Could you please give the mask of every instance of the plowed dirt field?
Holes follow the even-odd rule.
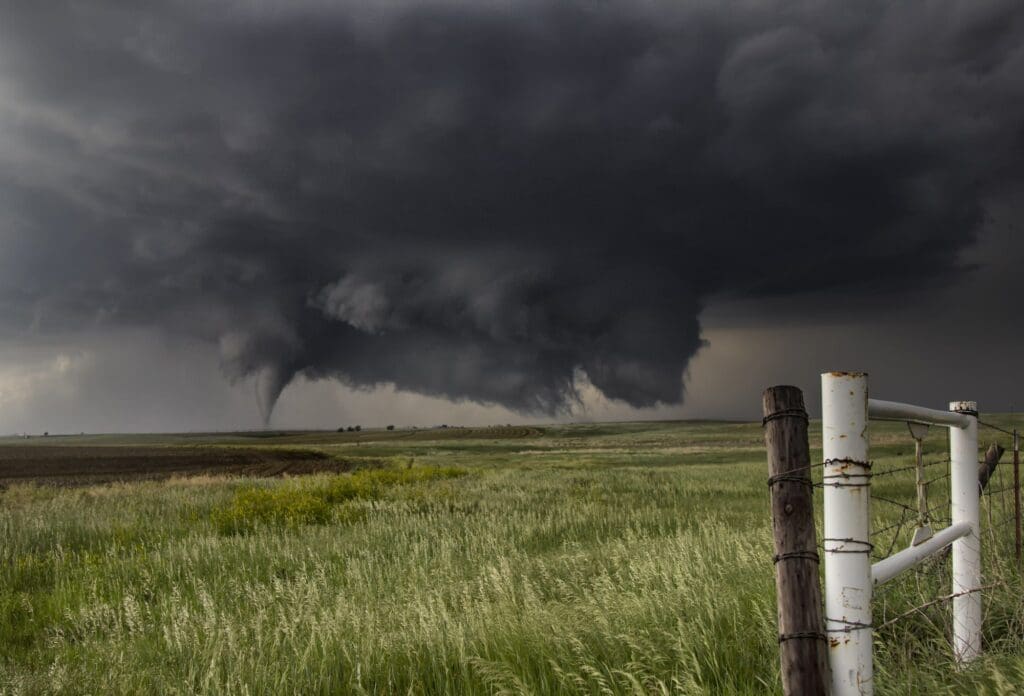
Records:
[[[314,449],[288,448],[225,447],[47,446],[10,446],[0,446],[0,484],[28,481],[57,485],[82,485],[143,479],[158,480],[179,476],[215,475],[264,476],[297,475],[329,471],[344,471],[353,468],[351,462],[335,458]]]

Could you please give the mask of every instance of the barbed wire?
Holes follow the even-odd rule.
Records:
[[[988,541],[989,552],[985,554],[986,575],[996,581],[966,592],[949,592],[949,546],[902,576],[875,589],[880,611],[873,627],[874,632],[891,630],[899,622],[917,616],[947,641],[950,633],[939,624],[948,626],[951,616],[938,621],[932,610],[945,605],[957,597],[979,592],[987,594],[1007,586],[1008,577],[1005,570],[1012,558],[1012,541],[1002,530],[1015,527],[1018,520],[1006,497],[1014,495],[1017,489],[1012,480],[1007,480],[1008,466],[997,466],[979,492],[983,513],[980,521]],[[918,484],[910,473],[919,471],[918,464],[895,464],[886,468],[872,467],[860,481],[876,487],[882,480],[892,481],[881,492],[872,486],[870,499],[881,504],[874,512],[875,526],[869,537],[874,545],[869,552],[874,559],[883,559],[892,555],[903,542],[909,546],[909,534],[922,524],[947,525],[951,522],[951,503],[949,486],[933,486],[950,478],[949,470],[928,477],[920,476],[927,500],[923,513],[920,500],[916,506],[903,502],[902,495],[908,492],[905,486]],[[952,459],[946,457],[923,462],[919,470],[931,471],[936,466],[949,465]],[[1014,432],[986,423],[980,424],[1013,437]],[[835,484],[824,478],[813,487],[822,488]],[[887,513],[887,509],[895,512],[898,517]]]
[[[927,486],[935,482],[946,479],[950,477],[950,473],[948,470],[946,473],[942,474],[931,479],[925,480],[925,485]]]
[[[1019,565],[1010,562],[1015,554],[1013,538],[1020,523],[1014,506],[1008,504],[1007,496],[1017,495],[1017,486],[1007,480],[1007,466],[996,467],[989,474],[984,484],[980,483],[981,525],[988,549],[982,558],[984,576],[992,582],[972,590],[950,593],[951,577],[949,565],[951,544],[874,591],[878,614],[870,625],[826,617],[827,632],[870,630],[876,633],[890,631],[902,622],[917,616],[919,627],[934,631],[936,637],[949,643],[951,615],[934,613],[956,598],[975,593],[990,593],[1009,586],[1010,579],[1020,584]],[[828,553],[864,553],[874,560],[889,557],[902,545],[909,547],[924,525],[931,525],[936,533],[952,522],[951,492],[949,486],[933,486],[952,477],[949,456],[924,462],[880,467],[873,462],[863,463],[864,471],[856,474],[827,469],[834,461],[814,462],[772,477],[768,485],[786,481],[807,485],[813,490],[829,488],[870,488],[870,499],[879,503],[872,515],[874,526],[866,540],[818,538],[817,548]],[[980,420],[978,425],[1015,438],[1016,432]],[[800,557],[819,558],[813,550],[797,552]],[[909,494],[916,505],[904,503],[901,496]],[[816,633],[791,637],[822,638]],[[934,467],[948,467],[945,471],[933,472]],[[1008,537],[1004,530],[1015,529]]]
[[[1007,430],[999,426],[982,421],[979,417],[978,421],[978,425],[987,428],[1001,432],[1012,437],[1015,435],[1015,431]]]
[[[879,631],[893,624],[902,619],[907,618],[917,612],[920,612],[932,606],[949,601],[955,598],[989,590],[994,588],[1003,586],[1005,584],[1000,582],[974,589],[945,595],[931,600],[920,605],[916,606],[901,614],[878,625],[875,630]]]
[[[874,472],[874,476],[877,478],[895,474],[907,471],[917,471],[917,466],[915,463],[914,465],[904,466]],[[943,460],[936,460],[922,463],[922,468],[926,469],[932,466],[946,464],[950,464],[950,459],[945,459]]]
[[[901,511],[900,521],[882,528],[870,532],[870,536],[875,536],[883,534],[895,528],[900,528],[907,522],[906,515],[906,511]]]

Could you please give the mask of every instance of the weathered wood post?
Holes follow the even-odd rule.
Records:
[[[828,675],[826,644],[822,618],[815,525],[813,513],[813,487],[810,475],[810,454],[808,440],[808,419],[801,390],[792,386],[774,386],[763,393],[764,434],[767,452],[774,542],[781,672],[784,693],[788,695],[812,696],[829,694],[831,681]]]
[[[978,469],[978,479],[981,490],[984,490],[994,473],[1005,450],[1004,448],[997,443],[992,443],[988,449],[983,460],[979,462]]]
[[[1016,428],[1013,432],[1013,461],[1014,483],[1014,503],[1015,525],[1015,553],[1017,565],[1019,570],[1021,563],[1021,502],[1019,468],[1019,434]]]

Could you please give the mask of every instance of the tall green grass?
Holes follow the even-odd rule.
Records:
[[[364,519],[367,510],[353,505],[337,506],[338,503],[355,500],[380,500],[393,487],[461,477],[467,474],[467,470],[453,467],[413,467],[402,469],[371,469],[336,476],[317,486],[297,484],[268,487],[248,487],[237,491],[229,503],[214,508],[210,516],[216,528],[224,533],[253,532],[264,526],[282,526],[293,527],[312,524],[349,523]]]
[[[277,481],[213,479],[131,484],[68,490],[14,485],[0,496],[0,691],[15,694],[328,694],[341,693],[744,694],[779,693],[774,586],[765,466],[755,427],[712,424],[697,432],[708,448],[687,450],[669,425],[575,438],[570,428],[538,443],[547,453],[514,455],[514,442],[501,454],[471,456],[445,447],[417,450],[418,466]],[[1024,605],[1020,584],[988,597],[987,656],[970,670],[955,672],[941,624],[942,608],[878,636],[877,693],[1009,693],[1024,677],[1021,621]],[[913,606],[932,575],[907,576],[888,601]],[[902,496],[913,481],[895,481],[891,493]],[[879,460],[898,461],[900,456],[882,446]],[[1012,582],[1013,568],[989,565]],[[990,564],[1011,564],[1007,557],[990,554]]]

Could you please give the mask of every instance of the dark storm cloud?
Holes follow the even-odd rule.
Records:
[[[294,376],[334,378],[362,388],[391,382],[401,389],[551,413],[572,402],[579,369],[607,396],[638,406],[682,400],[682,373],[702,341],[697,315],[710,294],[761,295],[846,287],[852,292],[890,291],[959,273],[958,256],[976,239],[986,194],[1020,177],[1024,109],[1024,11],[1017,2],[652,2],[134,3],[26,3],[5,9],[0,31],[0,316],[7,335],[151,324],[218,343],[227,377],[259,379],[265,413]]]

